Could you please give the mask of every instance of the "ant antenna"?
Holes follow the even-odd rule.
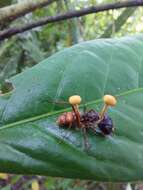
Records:
[[[51,100],[47,100],[48,103],[56,104],[63,105],[61,104],[69,105],[69,102],[63,101],[57,101]]]
[[[105,104],[102,109],[102,110],[99,115],[100,116],[100,120],[102,120],[105,114],[106,113],[109,106],[113,106],[112,107],[116,105],[117,101],[115,97],[111,95],[105,95],[103,98],[103,100]]]
[[[71,104],[73,111],[75,114],[78,126],[81,127],[80,117],[80,113],[78,107],[78,106],[81,102],[81,97],[78,95],[72,95],[74,96],[70,96],[69,99],[69,103]]]

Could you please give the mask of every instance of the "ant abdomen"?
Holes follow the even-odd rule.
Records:
[[[57,124],[62,127],[71,127],[76,121],[75,113],[73,112],[66,112],[64,113],[60,116],[59,116],[57,120]]]

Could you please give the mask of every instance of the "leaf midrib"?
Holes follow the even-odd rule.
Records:
[[[8,124],[4,125],[5,126],[0,127],[0,130],[2,130],[6,128],[13,127],[17,126],[18,125],[34,121],[38,120],[51,116],[57,115],[64,112],[71,110],[71,108],[65,108],[67,109],[63,109],[56,111],[50,112],[35,116],[36,117],[32,117],[18,121]],[[116,95],[115,95],[117,98],[127,95],[142,91],[143,91],[143,88],[138,88],[124,92],[120,93],[122,94]],[[89,103],[84,104],[86,106],[97,104],[102,102],[102,99],[98,99],[98,100],[87,102]],[[80,106],[81,109],[83,106],[83,105],[82,103]]]

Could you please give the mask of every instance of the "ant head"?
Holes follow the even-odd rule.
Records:
[[[99,122],[98,126],[100,130],[101,130],[104,135],[108,135],[114,132],[114,128],[112,120],[107,114],[105,114],[103,119]]]

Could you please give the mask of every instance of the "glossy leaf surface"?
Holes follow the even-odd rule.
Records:
[[[93,179],[103,181],[124,181],[141,180],[143,176],[143,114],[143,35],[138,36],[107,40],[103,39],[81,43],[58,53],[45,60],[39,64],[12,78],[11,81],[15,85],[15,89],[11,94],[0,97],[0,115],[1,119],[0,138],[0,168],[1,172],[7,172],[25,174],[35,174],[85,179]],[[113,119],[116,130],[114,136],[103,137],[96,135],[89,131],[88,136],[90,147],[89,152],[83,151],[83,135],[81,131],[69,130],[59,128],[56,124],[56,120],[59,114],[65,111],[65,106],[58,106],[48,102],[52,100],[58,101],[59,100],[66,101],[69,96],[75,94],[79,94],[86,103],[88,109],[93,108],[99,111],[103,105],[101,97],[105,94],[112,94],[117,97],[118,103],[116,107],[109,109],[109,114]]]

